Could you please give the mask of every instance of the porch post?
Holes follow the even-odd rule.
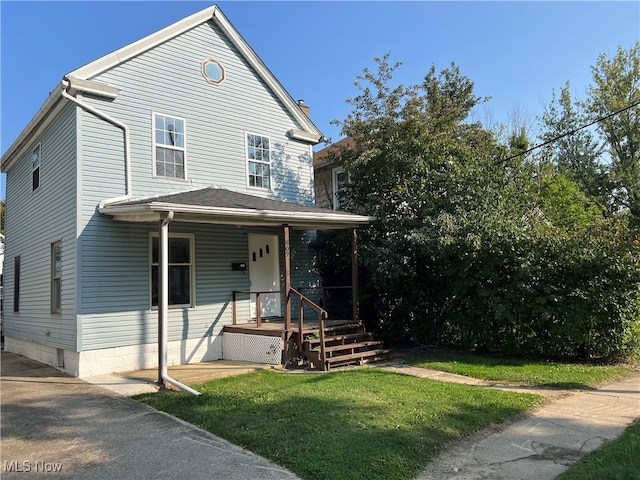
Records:
[[[290,293],[291,287],[291,267],[290,244],[290,225],[283,225],[284,247],[284,284],[285,306],[284,316],[285,324],[285,330],[289,333],[291,329],[291,297]]]
[[[164,378],[167,373],[167,345],[168,327],[167,323],[168,307],[168,225],[173,215],[167,215],[167,218],[160,221],[158,245],[158,384],[164,387]]]
[[[359,297],[358,293],[359,289],[358,278],[358,260],[357,237],[357,229],[353,227],[352,232],[352,237],[351,241],[352,251],[352,283],[353,317],[355,321],[360,321],[359,314]]]

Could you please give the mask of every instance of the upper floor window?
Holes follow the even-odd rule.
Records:
[[[341,208],[341,198],[342,192],[346,186],[348,177],[342,166],[334,168],[332,171],[333,199],[333,208],[337,210]]]
[[[34,191],[39,188],[40,184],[40,175],[41,153],[41,146],[39,143],[34,149],[32,153],[32,190]]]
[[[186,179],[185,140],[185,120],[178,118],[164,115],[154,114],[154,176],[182,179]]]
[[[61,275],[62,271],[61,258],[61,242],[59,241],[51,244],[51,314],[57,314],[61,313]]]
[[[250,187],[270,189],[270,161],[271,157],[270,146],[270,138],[257,135],[247,134],[247,149],[248,171],[248,181]]]

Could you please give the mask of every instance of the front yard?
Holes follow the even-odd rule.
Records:
[[[330,479],[403,480],[413,478],[436,453],[450,442],[535,407],[543,401],[541,396],[499,391],[444,383],[397,374],[377,368],[365,368],[328,373],[288,374],[266,371],[222,379],[196,386],[203,395],[196,397],[180,392],[169,391],[136,397],[141,401],[176,416],[263,456],[289,469],[304,479]]]
[[[449,443],[534,408],[545,400],[541,396],[440,382],[395,373],[373,367],[324,373],[282,373],[266,371],[225,378],[194,387],[203,394],[198,397],[174,391],[138,396],[138,400],[171,414],[265,457],[289,469],[303,479],[386,479],[408,480],[415,477],[434,455]],[[574,389],[588,389],[627,375],[631,369],[617,366],[600,366],[491,358],[452,352],[411,356],[405,363],[502,383]],[[637,445],[637,426],[630,437],[614,450],[623,454]]]

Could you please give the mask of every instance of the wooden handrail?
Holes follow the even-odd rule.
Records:
[[[304,340],[303,331],[303,325],[304,321],[303,316],[303,311],[305,302],[312,309],[317,312],[319,325],[320,337],[320,351],[321,361],[325,366],[326,362],[325,341],[325,325],[324,320],[328,315],[327,311],[303,295],[298,291],[290,287],[290,294],[293,294],[297,296],[299,300],[299,349],[302,350],[302,345]]]

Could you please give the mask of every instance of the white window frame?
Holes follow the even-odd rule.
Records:
[[[42,152],[41,143],[38,143],[32,151],[31,159],[32,169],[32,191],[36,191],[40,188],[41,182],[41,174]],[[34,187],[34,179],[37,171],[38,185]],[[37,158],[37,166],[34,166],[36,156]]]
[[[338,179],[338,175],[346,173],[343,166],[339,166],[332,169],[332,196],[333,200],[332,202],[334,210],[339,210],[341,207],[340,203],[339,192],[344,189],[346,184],[348,181],[348,176],[345,180],[344,183],[341,187]]]
[[[61,277],[62,277],[62,248],[61,241],[56,241],[51,244],[51,314],[61,314],[62,306]]]
[[[168,179],[176,181],[186,181],[188,178],[187,163],[187,128],[185,119],[177,116],[156,112],[152,112],[152,145],[153,177],[156,178]],[[160,174],[157,171],[157,160],[156,155],[158,147],[169,150],[181,151],[183,156],[183,177],[171,176]],[[158,117],[163,117],[182,122],[183,128],[182,137],[183,135],[183,145],[179,146],[162,143],[157,142],[156,119]]]
[[[268,136],[246,131],[245,134],[245,147],[246,169],[246,182],[247,188],[265,191],[271,191],[273,183],[272,176],[272,159],[273,145],[270,137]],[[249,136],[260,137],[269,141],[269,161],[267,162],[249,158]],[[251,173],[250,165],[251,163],[263,165],[267,165],[269,169],[269,187],[263,187],[251,185],[250,179]]]
[[[194,308],[196,304],[195,265],[195,235],[187,233],[169,233],[168,242],[175,238],[185,238],[189,239],[189,263],[176,263],[172,264],[169,258],[169,270],[172,266],[183,266],[188,265],[190,270],[189,273],[189,283],[190,287],[189,292],[190,300],[190,304],[173,304],[169,303],[169,309],[177,309]],[[159,234],[156,232],[150,232],[148,242],[149,256],[149,305],[151,310],[157,310],[159,305],[153,305],[153,266],[158,267],[158,281],[159,279],[159,263],[153,263],[153,242],[156,238],[159,242]]]

